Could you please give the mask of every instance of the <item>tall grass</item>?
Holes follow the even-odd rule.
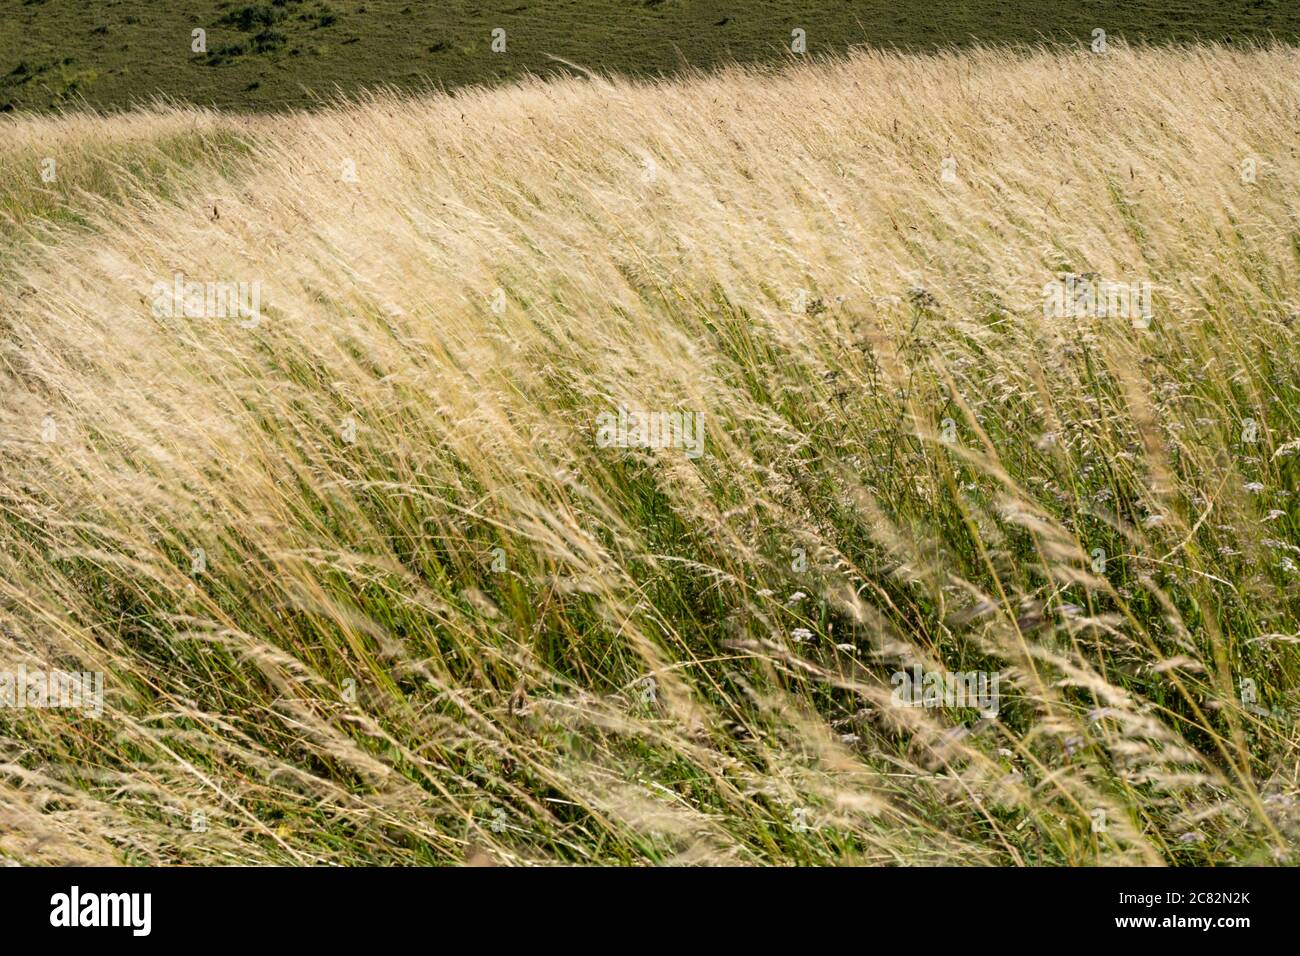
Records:
[[[104,716],[59,709],[0,710],[0,855],[16,862],[1166,864],[1295,862],[1300,614],[1297,479],[1300,288],[1300,53],[1277,48],[856,56],[765,73],[737,69],[663,85],[585,78],[410,100],[386,94],[272,121],[163,109],[118,117],[0,118],[9,256],[0,293],[0,665],[104,672]],[[1153,321],[1044,314],[1043,285],[1066,273],[1153,284]],[[703,412],[707,453],[598,445],[597,415],[617,408]],[[152,287],[186,278],[261,282],[261,323],[155,314]],[[894,706],[892,675],[911,667],[998,675],[999,712]],[[86,171],[124,142],[144,150],[155,175]],[[60,156],[61,185],[38,183],[44,155]]]

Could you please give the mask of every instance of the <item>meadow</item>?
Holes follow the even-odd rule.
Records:
[[[1134,47],[882,52],[652,79],[582,74],[412,97],[382,91],[274,117],[162,104],[118,114],[0,115],[0,668],[102,674],[104,708],[0,707],[0,857],[15,863],[1168,865],[1296,863],[1300,572],[1300,268],[1300,53],[1287,46]]]

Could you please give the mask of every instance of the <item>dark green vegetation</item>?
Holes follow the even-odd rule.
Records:
[[[920,50],[951,44],[1090,40],[1094,28],[1131,42],[1211,40],[1241,43],[1275,37],[1292,42],[1300,36],[1300,3],[1275,0],[1055,0],[898,3],[891,0],[572,0],[420,3],[416,0],[188,0],[160,3],[155,0],[0,0],[0,110],[39,109],[82,101],[103,108],[123,107],[160,94],[204,105],[256,109],[302,106],[332,95],[386,84],[404,89],[492,82],[567,69],[551,57],[561,57],[583,67],[643,74],[671,73],[685,65],[707,67],[724,61],[761,62],[788,56],[792,29],[805,29],[809,54],[827,53],[865,44]],[[191,53],[191,32],[198,27],[206,30],[206,53]],[[506,52],[492,52],[492,30],[506,30]]]

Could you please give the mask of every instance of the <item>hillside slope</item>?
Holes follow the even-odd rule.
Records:
[[[779,63],[791,57],[797,29],[807,56],[841,53],[858,46],[921,52],[953,45],[1031,44],[1051,39],[1087,49],[1097,29],[1128,43],[1300,41],[1300,6],[1287,0],[981,0],[901,3],[885,0],[514,0],[168,0],[114,0],[111,4],[65,0],[0,0],[0,110],[37,110],[86,102],[98,107],[124,108],[162,95],[191,103],[237,110],[269,110],[318,103],[338,90],[351,94],[381,86],[411,91],[507,82],[531,75],[572,72],[555,57],[586,69],[652,76],[730,63]],[[204,31],[196,50],[194,30]]]

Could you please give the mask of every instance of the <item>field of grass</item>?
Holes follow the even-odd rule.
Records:
[[[561,57],[584,68],[641,74],[670,74],[686,64],[703,68],[730,61],[752,63],[779,60],[789,54],[792,29],[804,29],[809,54],[840,53],[859,44],[921,51],[951,44],[1033,43],[1046,38],[1090,42],[1094,28],[1130,42],[1295,40],[1300,38],[1300,5],[1284,0],[1049,0],[899,3],[888,0],[567,0],[493,2],[393,0],[188,0],[163,4],[148,0],[0,0],[0,109],[38,109],[84,102],[100,107],[121,107],[162,95],[202,105],[261,110],[314,103],[338,90],[352,93],[381,85],[410,90],[488,83],[568,70],[551,57]],[[191,34],[195,28],[206,30],[206,53],[191,52]],[[492,30],[505,30],[505,51],[492,52]]]
[[[417,98],[376,95],[313,113],[246,118],[181,107],[102,117],[0,117],[4,269],[0,269],[0,667],[104,673],[103,715],[48,708],[0,709],[0,858],[27,863],[825,863],[1010,865],[1296,863],[1300,615],[1300,155],[1300,54],[1290,47],[1125,49],[1107,53],[1002,50],[928,56],[872,52],[770,72],[740,67],[665,83],[575,77]],[[1066,275],[1152,286],[1151,321],[1045,311],[1044,287]],[[619,408],[701,413],[704,454],[601,442],[601,415]],[[897,706],[897,674],[911,668],[996,676],[997,708]],[[260,283],[257,320],[192,316],[157,306],[175,277]]]

